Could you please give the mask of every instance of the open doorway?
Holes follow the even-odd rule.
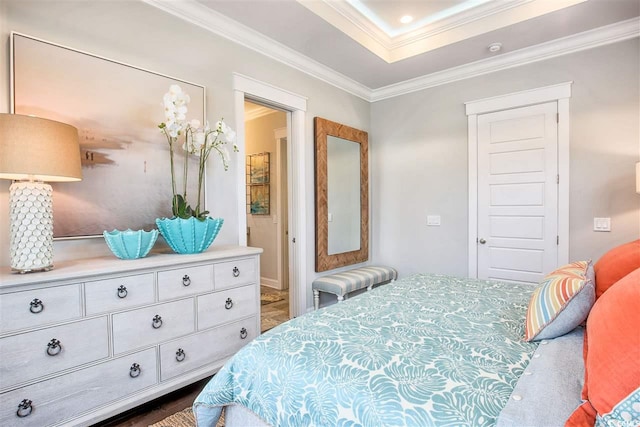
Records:
[[[259,247],[264,251],[260,258],[261,320],[261,332],[268,330],[290,319],[289,267],[288,238],[288,210],[287,113],[283,111],[246,99],[244,104],[245,128],[247,242],[248,246]]]
[[[306,240],[311,234],[308,226],[307,203],[309,199],[306,189],[307,176],[310,167],[306,161],[309,148],[306,143],[307,122],[306,118],[307,102],[306,97],[238,73],[233,73],[234,101],[235,116],[238,120],[237,130],[239,150],[243,156],[236,158],[243,164],[245,160],[245,130],[244,121],[246,100],[286,112],[287,118],[288,200],[288,235],[285,243],[288,249],[289,307],[290,317],[297,317],[309,311],[310,307],[307,295],[307,255],[312,249],[313,240]],[[238,242],[240,246],[247,245],[246,198],[246,172],[243,166],[236,168],[238,186],[237,193],[238,210],[241,214],[238,218]]]

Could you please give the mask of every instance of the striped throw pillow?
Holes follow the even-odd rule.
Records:
[[[586,319],[595,299],[595,289],[593,268],[591,261],[579,261],[564,266],[554,271],[545,277],[534,291],[531,297],[527,312],[525,326],[525,341],[531,341],[554,338],[566,334],[582,323]]]

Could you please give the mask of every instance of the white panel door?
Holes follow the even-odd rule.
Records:
[[[478,115],[478,278],[536,283],[558,265],[558,187],[557,183],[558,167],[557,102],[543,104]]]

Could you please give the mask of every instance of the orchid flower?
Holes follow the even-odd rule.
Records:
[[[205,165],[211,151],[215,149],[221,158],[224,170],[228,170],[230,155],[225,144],[232,143],[234,153],[239,150],[235,143],[236,133],[222,119],[216,123],[215,129],[211,129],[208,120],[202,128],[200,120],[194,119],[187,122],[188,105],[191,99],[178,84],[169,86],[169,91],[163,95],[163,104],[165,121],[158,126],[165,135],[170,146],[170,159],[173,196],[172,201],[172,208],[174,216],[186,219],[193,216],[204,221],[208,213],[204,208],[200,210],[202,195],[202,186],[204,178]],[[194,210],[187,202],[188,163],[190,154],[199,157],[197,206]],[[183,167],[183,186],[182,194],[178,194],[176,190],[174,159],[174,148],[180,136],[184,136],[182,148],[186,153],[185,161]]]

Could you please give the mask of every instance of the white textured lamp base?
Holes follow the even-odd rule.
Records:
[[[53,223],[52,200],[52,187],[48,184],[40,182],[19,181],[13,183],[10,188],[10,262],[12,270],[21,273],[36,271],[49,270],[53,268]]]

